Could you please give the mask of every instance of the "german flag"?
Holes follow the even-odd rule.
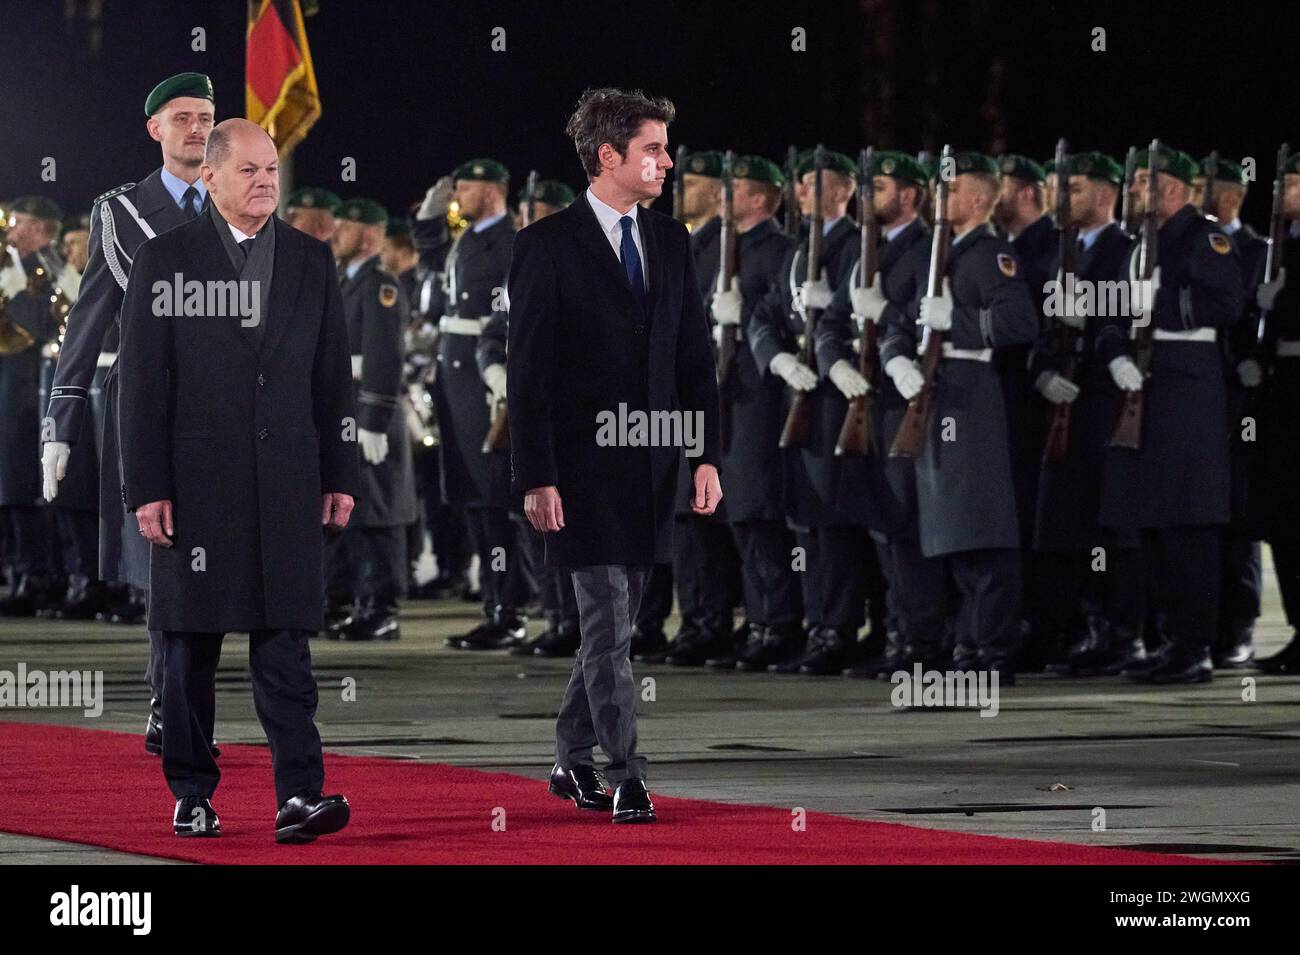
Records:
[[[264,128],[276,144],[279,156],[283,158],[301,141],[321,114],[320,98],[304,27],[300,0],[250,0],[246,50],[246,102],[247,118]]]

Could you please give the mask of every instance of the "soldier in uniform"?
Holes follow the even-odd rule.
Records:
[[[138,183],[124,184],[96,198],[92,212],[90,256],[59,356],[47,414],[54,424],[42,451],[47,487],[56,480],[73,448],[80,441],[88,398],[101,374],[105,409],[100,446],[100,577],[144,591],[148,588],[149,551],[123,501],[119,459],[116,357],[121,305],[135,251],[148,239],[198,216],[206,203],[206,188],[199,176],[205,145],[214,121],[212,84],[206,74],[184,72],[163,81],[148,94],[144,106],[149,136],[161,145],[163,165]],[[151,629],[149,663],[145,676],[153,692],[145,746],[150,753],[161,754],[161,655],[158,632]],[[117,619],[133,620],[143,613],[143,603],[135,599],[117,612]]]
[[[353,198],[338,204],[332,248],[339,267],[344,314],[349,336],[357,418],[357,438],[362,458],[361,493],[347,529],[329,540],[327,579],[334,619],[326,628],[329,636],[346,640],[399,639],[398,602],[406,586],[406,527],[417,518],[410,441],[399,401],[402,392],[403,328],[407,301],[395,277],[381,269],[379,259],[388,215],[381,205],[369,199]],[[339,613],[339,594],[348,594],[348,613]]]
[[[1114,673],[1146,654],[1140,631],[1114,612],[1117,589],[1142,585],[1121,567],[1111,567],[1108,573],[1093,572],[1094,548],[1114,549],[1099,522],[1103,456],[1118,412],[1117,391],[1109,373],[1095,353],[1096,340],[1106,306],[1099,283],[1110,283],[1128,257],[1132,241],[1115,220],[1116,199],[1123,182],[1123,168],[1112,158],[1096,151],[1069,156],[1070,219],[1077,233],[1073,280],[1061,275],[1054,255],[1052,274],[1058,284],[1047,298],[1048,322],[1029,362],[1037,391],[1049,405],[1070,404],[1068,442],[1064,458],[1042,461],[1036,505],[1032,562],[1040,567],[1041,579],[1051,581],[1053,600],[1042,602],[1033,637],[1039,644],[1038,658],[1058,665],[1072,648],[1068,663],[1072,673]],[[1064,298],[1076,288],[1087,282],[1100,291],[1091,301]],[[1074,354],[1063,351],[1061,326],[1074,329]],[[1086,609],[1087,634],[1077,635],[1076,624],[1080,608]],[[1063,374],[1072,361],[1073,376]]]
[[[914,322],[905,311],[918,294],[919,258],[928,250],[929,230],[918,214],[926,192],[927,173],[918,161],[904,152],[882,150],[873,152],[873,214],[879,223],[881,243],[875,282],[861,288],[857,265],[821,318],[817,331],[818,360],[847,401],[868,391],[868,383],[858,370],[863,323],[876,322],[882,375],[872,402],[872,441],[867,455],[841,457],[838,506],[847,509],[854,507],[867,519],[886,580],[893,621],[881,652],[846,668],[847,675],[870,677],[910,666],[913,659],[936,663],[944,637],[946,580],[941,559],[924,557],[919,546],[913,461],[887,455],[919,377],[912,360],[915,352]]]
[[[1291,641],[1279,652],[1257,662],[1258,668],[1269,674],[1294,674],[1300,671],[1300,480],[1300,361],[1300,284],[1289,281],[1288,276],[1300,276],[1300,152],[1291,156],[1284,167],[1284,217],[1291,223],[1282,248],[1282,267],[1274,281],[1260,283],[1256,293],[1256,304],[1265,316],[1256,357],[1262,367],[1258,415],[1257,459],[1252,474],[1252,506],[1257,515],[1258,532],[1269,541],[1286,619],[1293,631]]]
[[[335,229],[335,212],[341,201],[337,195],[329,190],[313,187],[305,187],[297,190],[289,196],[286,205],[285,221],[298,230],[323,242],[330,243]]]
[[[0,512],[9,542],[11,593],[0,601],[0,615],[29,616],[58,603],[46,523],[38,505],[41,495],[41,470],[35,453],[40,444],[40,378],[44,346],[57,338],[49,291],[63,265],[54,249],[62,214],[55,202],[40,196],[24,196],[11,203],[6,247],[0,247],[0,341],[0,410]]]
[[[947,208],[954,235],[941,295],[929,296],[918,274],[920,295],[913,309],[921,325],[945,334],[929,431],[915,465],[921,550],[926,557],[945,557],[957,597],[954,667],[999,671],[1004,682],[1014,680],[1014,656],[1018,649],[1021,594],[1020,538],[1003,386],[995,362],[995,351],[1035,341],[1040,318],[1011,246],[994,233],[990,220],[1000,189],[998,164],[985,154],[957,153]],[[929,256],[921,274],[928,274]]]
[[[571,187],[557,180],[547,179],[538,181],[531,199],[532,203],[531,221],[537,221],[565,208],[574,200],[575,195]],[[517,230],[524,227],[529,201],[525,188],[520,191],[516,205],[514,221]]]
[[[1151,607],[1166,618],[1169,641],[1147,660],[1123,671],[1136,680],[1159,683],[1203,682],[1213,677],[1209,650],[1216,636],[1221,533],[1230,516],[1230,472],[1224,377],[1217,332],[1240,319],[1244,302],[1240,266],[1230,238],[1188,202],[1198,164],[1183,152],[1169,148],[1161,153],[1159,167],[1151,171],[1146,151],[1138,152],[1135,195],[1144,195],[1148,175],[1157,174],[1158,264],[1149,288],[1142,288],[1128,310],[1138,315],[1108,316],[1097,336],[1097,351],[1121,390],[1144,392],[1140,449],[1107,447],[1100,514],[1103,525],[1137,538]],[[1153,348],[1149,377],[1133,361],[1129,329],[1136,321],[1153,322]],[[1137,279],[1137,248],[1116,278]]]
[[[1246,316],[1223,335],[1224,377],[1228,403],[1232,495],[1230,520],[1221,539],[1221,579],[1219,627],[1211,655],[1215,668],[1245,667],[1253,660],[1253,629],[1261,610],[1263,571],[1260,538],[1251,528],[1249,512],[1249,480],[1255,435],[1248,433],[1247,420],[1256,418],[1255,399],[1262,377],[1262,365],[1254,358],[1256,339],[1255,293],[1263,275],[1268,242],[1240,219],[1240,210],[1247,191],[1244,169],[1240,164],[1221,158],[1212,166],[1208,156],[1200,164],[1207,176],[1213,178],[1211,214],[1234,243],[1240,265],[1247,306]]]
[[[446,311],[440,320],[435,396],[441,435],[440,451],[444,499],[450,506],[467,509],[470,532],[479,555],[484,620],[466,635],[449,639],[449,645],[460,649],[491,649],[512,646],[524,640],[526,620],[523,611],[529,596],[513,510],[521,516],[519,498],[510,492],[509,453],[502,451],[484,453],[483,445],[491,423],[491,411],[505,396],[505,365],[490,365],[480,371],[478,342],[494,311],[504,310],[503,294],[515,232],[507,209],[508,171],[499,161],[483,158],[466,161],[452,173],[453,191],[462,215],[473,222],[456,239],[446,258],[444,293]]]

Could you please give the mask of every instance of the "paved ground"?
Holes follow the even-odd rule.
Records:
[[[893,707],[890,684],[834,678],[781,677],[638,665],[637,680],[652,679],[653,700],[640,703],[642,747],[650,758],[652,789],[666,794],[787,806],[971,832],[1246,859],[1300,861],[1300,678],[1258,678],[1255,702],[1244,702],[1243,673],[1191,688],[1145,688],[1114,679],[1073,680],[1052,676],[1023,677],[1015,688],[1001,688],[999,715],[984,719],[974,710]],[[543,778],[550,766],[552,721],[570,664],[445,649],[443,637],[469,629],[475,609],[466,603],[411,603],[398,644],[340,644],[317,640],[313,649],[321,691],[319,719],[327,750],[342,753],[446,762]],[[72,710],[0,709],[0,720],[32,720],[135,732],[142,731],[148,696],[142,681],[146,634],[134,627],[0,619],[0,667],[103,669],[105,712],[93,721]],[[253,711],[246,673],[246,637],[230,636],[218,679],[218,740],[265,744]],[[0,833],[0,863],[56,862],[112,863],[139,857]],[[1265,613],[1256,633],[1262,655],[1284,643],[1285,631],[1271,572]],[[356,702],[343,702],[341,686],[348,677],[356,681]],[[1105,808],[1105,829],[1094,831],[1095,807]]]

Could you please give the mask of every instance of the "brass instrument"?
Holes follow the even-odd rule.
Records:
[[[7,355],[19,353],[30,347],[34,340],[31,334],[25,329],[16,325],[5,317],[8,297],[0,290],[0,355]],[[9,264],[10,257],[7,242],[7,232],[10,222],[10,213],[7,205],[0,205],[0,271]]]

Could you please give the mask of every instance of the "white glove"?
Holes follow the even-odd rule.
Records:
[[[1160,287],[1160,267],[1157,265],[1150,280],[1143,280],[1136,278],[1134,273],[1138,256],[1132,258],[1130,285],[1130,310],[1134,316],[1133,323],[1140,327],[1150,323],[1156,297]]]
[[[446,215],[454,185],[452,178],[448,175],[442,177],[428,190],[416,215],[417,220],[425,220],[437,218]]]
[[[921,299],[919,322],[937,332],[945,332],[951,329],[952,323],[953,302],[951,295],[948,278],[943,279],[942,293],[938,296],[925,296]]]
[[[711,308],[712,316],[718,325],[740,325],[743,301],[740,289],[740,276],[734,276],[729,290],[716,293],[713,298]]]
[[[81,275],[70,264],[65,264],[58,274],[55,284],[63,293],[69,302],[75,302],[79,296],[79,292],[81,281]]]
[[[368,464],[377,465],[383,462],[389,453],[387,433],[370,431],[363,428],[358,428],[358,439],[363,457]]]
[[[1263,374],[1259,362],[1254,359],[1247,359],[1240,362],[1237,367],[1237,371],[1241,384],[1247,388],[1254,388],[1262,384]]]
[[[1262,311],[1271,311],[1274,306],[1276,297],[1285,285],[1286,276],[1285,268],[1279,268],[1276,278],[1272,281],[1260,283],[1256,291],[1256,304]]]
[[[833,364],[828,373],[829,378],[847,399],[852,399],[865,394],[871,389],[867,380],[846,359],[839,359]]]
[[[917,369],[913,360],[903,355],[893,357],[885,364],[885,371],[893,381],[901,396],[906,400],[910,400],[921,391],[924,385],[924,375]]]
[[[769,365],[770,370],[782,378],[794,389],[800,391],[811,391],[817,386],[817,376],[812,370],[798,360],[794,354],[782,352],[774,356]]]
[[[829,306],[832,300],[832,293],[826,280],[822,278],[815,282],[805,281],[801,286],[802,307],[806,309],[821,310]]]
[[[1074,292],[1074,300],[1067,302],[1064,297],[1067,287],[1064,277],[1058,273],[1057,283],[1062,292],[1062,308],[1060,313],[1054,316],[1057,321],[1066,326],[1078,330],[1084,330],[1088,316],[1087,311],[1080,306],[1084,298],[1084,292],[1080,289],[1076,288]]]
[[[44,443],[42,452],[43,488],[43,495],[46,502],[52,502],[57,495],[59,482],[65,477],[68,462],[70,455],[70,444],[66,442],[54,441]]]
[[[505,365],[497,363],[487,366],[483,371],[482,376],[485,383],[490,391],[493,402],[506,398],[507,374]]]
[[[1078,397],[1080,390],[1077,385],[1055,372],[1049,371],[1042,371],[1035,382],[1035,387],[1050,404],[1066,404],[1071,403]]]
[[[8,246],[5,250],[10,261],[0,269],[0,294],[7,298],[13,298],[18,294],[26,290],[28,281],[25,271],[22,266],[20,257],[16,249],[12,246]]]
[[[871,286],[861,288],[851,287],[850,292],[853,314],[862,322],[869,320],[875,323],[879,323],[888,301],[883,294],[881,285],[883,276],[878,272]]]
[[[1143,375],[1131,358],[1127,356],[1120,356],[1108,362],[1108,368],[1117,386],[1124,391],[1137,391],[1142,390],[1143,382]]]

